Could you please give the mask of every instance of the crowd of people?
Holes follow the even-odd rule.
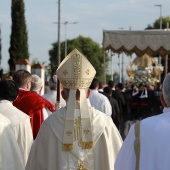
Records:
[[[88,60],[79,51],[75,49],[62,61],[58,68],[54,77],[49,79],[49,92],[41,96],[40,93],[43,87],[41,78],[37,75],[29,73],[27,70],[19,70],[15,72],[11,79],[0,80],[0,142],[1,146],[0,151],[0,169],[5,170],[67,170],[71,170],[75,169],[80,170],[142,170],[146,169],[151,170],[168,170],[169,166],[168,156],[170,152],[168,146],[169,138],[168,133],[170,129],[169,113],[170,99],[170,72],[165,78],[163,84],[163,88],[157,88],[151,84],[125,86],[122,82],[117,84],[111,80],[105,85],[95,77],[96,71]],[[56,111],[57,81],[61,82],[61,108]],[[159,159],[164,163],[160,164]],[[165,114],[161,114],[164,110]],[[166,156],[163,156],[164,152]]]

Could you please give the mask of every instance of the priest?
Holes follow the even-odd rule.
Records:
[[[56,73],[62,85],[63,89],[61,93],[63,98],[66,100],[66,106],[61,108],[46,119],[43,124],[35,140],[30,153],[26,168],[26,170],[39,170],[43,169],[54,170],[54,169],[61,170],[71,170],[75,169],[90,170],[114,170],[114,163],[122,143],[121,137],[110,116],[108,116],[92,107],[89,107],[87,100],[90,94],[90,90],[88,89],[95,75],[96,71],[86,57],[75,48],[61,63],[57,69]]]

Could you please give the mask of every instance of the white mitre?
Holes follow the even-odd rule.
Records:
[[[80,92],[80,103],[81,123],[81,133],[80,131],[82,138],[82,148],[85,149],[89,149],[93,148],[93,139],[92,128],[90,120],[89,111],[87,102],[86,97],[86,93],[85,89],[89,87],[96,73],[95,69],[94,68],[84,55],[81,53],[76,49],[74,49],[61,63],[58,68],[56,72],[57,76],[63,87],[64,88],[70,89],[69,96],[67,103],[67,111],[66,116],[64,133],[63,140],[63,150],[68,151],[69,151],[73,150],[74,132],[74,116],[76,105],[76,94],[77,88]]]

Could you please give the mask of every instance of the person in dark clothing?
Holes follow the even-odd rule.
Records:
[[[160,95],[162,94],[161,84],[159,82],[156,86],[156,87],[154,91],[154,105],[153,109],[154,115],[157,115],[162,113],[163,111],[163,106],[160,99]]]
[[[154,100],[154,92],[153,90],[149,90],[148,87],[149,87],[148,85],[144,85],[143,89],[140,96],[140,119],[144,119],[146,118],[154,115],[153,109],[154,105],[153,98]]]
[[[119,107],[117,102],[112,96],[112,91],[111,87],[107,86],[103,89],[103,93],[101,93],[107,96],[111,104],[112,108],[112,116],[111,114],[112,119],[115,124],[117,128],[119,128],[120,122],[120,112]]]
[[[141,113],[139,113],[140,109],[140,100],[139,96],[140,98],[140,93],[139,89],[137,85],[132,84],[131,89],[132,89],[131,93],[132,97],[131,106],[131,121],[136,122],[136,120],[139,120],[140,116],[139,114]]]

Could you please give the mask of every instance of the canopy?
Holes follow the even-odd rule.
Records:
[[[170,54],[170,31],[158,30],[150,30],[138,31],[134,31],[128,30],[130,31],[121,30],[117,31],[105,30],[103,32],[103,47],[105,51],[110,49],[112,51],[116,53],[119,53],[124,52],[128,55],[134,54],[135,52],[137,56],[141,56],[145,54],[146,53],[152,56],[160,55],[160,56],[164,57],[168,54]]]

